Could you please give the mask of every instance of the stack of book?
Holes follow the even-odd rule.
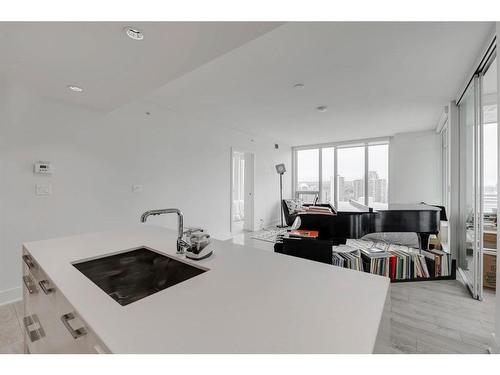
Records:
[[[356,240],[348,239],[345,245],[355,249],[359,249],[362,258],[364,269],[368,272],[389,277],[389,258],[391,254],[388,251],[388,246],[386,243],[361,240]]]
[[[441,250],[436,249],[432,249],[427,251],[423,250],[422,249],[421,254],[428,260],[430,276],[431,277],[451,276],[451,263],[449,254]]]
[[[359,271],[364,271],[363,267],[363,263],[360,255],[360,251],[344,245],[334,247],[332,263],[335,266],[352,269]]]

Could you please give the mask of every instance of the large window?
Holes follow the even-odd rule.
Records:
[[[365,204],[365,146],[358,146],[356,147],[346,147],[338,148],[337,153],[338,160],[337,175],[338,186],[337,193],[337,206],[339,210],[348,210],[354,201],[355,202]]]
[[[317,195],[319,194],[319,149],[314,149],[298,150],[296,154],[297,177],[296,190],[297,197],[308,203],[312,203]]]
[[[382,144],[378,145],[370,145],[367,147],[368,157],[368,205],[376,209],[382,209],[387,208],[388,200],[388,144]]]
[[[324,148],[321,150],[322,164],[321,194],[320,200],[323,202],[333,202],[335,196],[334,192],[335,182],[335,149],[333,146],[328,148]]]
[[[388,198],[388,157],[389,147],[388,140],[381,140],[376,140],[353,143],[330,144],[317,146],[294,148],[294,188],[295,196],[307,203],[312,203],[317,196],[320,202],[331,203],[341,210],[348,210],[356,207],[357,203],[370,206],[377,210],[387,208]]]

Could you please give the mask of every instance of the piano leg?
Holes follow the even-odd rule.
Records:
[[[429,239],[431,234],[429,233],[417,233],[419,244],[420,249],[427,250],[429,249]]]

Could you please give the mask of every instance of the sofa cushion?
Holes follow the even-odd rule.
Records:
[[[417,234],[412,232],[381,232],[377,233],[372,233],[365,235],[362,239],[366,240],[377,241],[394,244],[400,245],[404,245],[410,247],[419,248],[419,242]]]

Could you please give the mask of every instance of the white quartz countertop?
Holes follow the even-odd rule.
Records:
[[[111,231],[26,243],[25,247],[86,322],[113,353],[369,353],[373,351],[389,287],[389,279],[371,274],[349,270],[276,253],[214,240],[216,252],[210,258],[199,261],[188,261],[209,269],[209,271],[125,306],[121,306],[73,266],[74,262],[144,246],[177,258],[175,253],[176,233],[164,228],[142,224],[118,231]]]

